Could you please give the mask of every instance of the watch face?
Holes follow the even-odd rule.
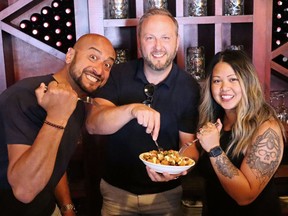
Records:
[[[209,153],[209,156],[212,157],[216,157],[220,155],[221,155],[222,151],[222,148],[219,146],[212,148]]]

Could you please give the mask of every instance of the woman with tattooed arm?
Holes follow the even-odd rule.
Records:
[[[266,103],[253,65],[249,57],[242,51],[236,51],[226,50],[215,55],[208,70],[206,79],[203,90],[201,104],[199,108],[200,112],[200,127],[198,131],[197,136],[202,147],[205,152],[200,159],[198,164],[203,175],[206,181],[206,197],[202,215],[208,215],[223,216],[227,215],[276,216],[281,215],[281,211],[276,189],[273,181],[273,177],[281,161],[283,153],[285,133],[281,124],[277,118],[272,108]]]

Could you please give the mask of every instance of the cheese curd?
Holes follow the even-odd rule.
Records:
[[[187,157],[184,157],[180,156],[178,151],[173,150],[159,151],[153,150],[143,154],[143,159],[147,161],[152,163],[165,165],[174,166],[188,166],[193,164],[193,160]]]

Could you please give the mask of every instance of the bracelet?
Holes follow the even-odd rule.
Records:
[[[52,127],[63,130],[66,128],[63,126],[52,123],[46,120],[45,119],[44,123]]]
[[[68,204],[61,206],[61,210],[60,208],[61,213],[64,213],[71,210],[75,212],[76,214],[76,209],[74,205],[70,203],[71,204]]]

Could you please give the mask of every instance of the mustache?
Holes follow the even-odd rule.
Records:
[[[95,70],[87,68],[83,70],[82,74],[88,74],[94,77],[99,81],[96,81],[102,83],[104,81],[104,77],[101,75],[94,74],[96,73],[94,72]]]

